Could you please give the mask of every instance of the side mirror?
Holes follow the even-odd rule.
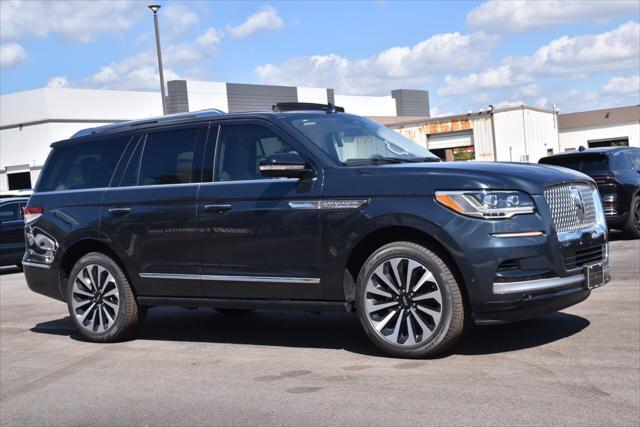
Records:
[[[313,170],[298,153],[287,152],[289,153],[275,153],[260,160],[259,165],[259,169],[261,174],[266,177],[279,178],[304,178],[313,175]]]

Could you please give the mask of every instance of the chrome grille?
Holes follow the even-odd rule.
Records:
[[[597,223],[596,208],[594,198],[594,194],[595,188],[588,183],[580,182],[576,183],[565,183],[547,187],[544,191],[544,195],[550,209],[556,232],[570,232],[584,228]],[[580,204],[582,204],[584,215],[580,215]],[[581,201],[575,199],[579,192]]]

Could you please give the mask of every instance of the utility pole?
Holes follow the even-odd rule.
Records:
[[[161,49],[159,29],[158,18],[157,13],[161,7],[161,5],[154,4],[147,7],[153,12],[154,22],[156,43],[158,62],[158,67],[159,73],[162,102],[163,115],[167,114],[164,79]]]

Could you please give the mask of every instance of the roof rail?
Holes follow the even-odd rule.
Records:
[[[181,113],[142,119],[129,121],[119,122],[98,127],[82,129],[71,136],[71,138],[77,138],[85,136],[121,130],[145,127],[154,124],[169,124],[188,120],[212,117],[225,114],[223,111],[216,109],[207,109],[194,112]]]
[[[324,111],[330,113],[345,112],[344,108],[335,106],[332,103],[324,104],[301,102],[285,102],[281,103],[277,103],[272,106],[272,111],[275,112],[300,111]]]

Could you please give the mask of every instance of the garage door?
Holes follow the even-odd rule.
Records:
[[[466,131],[462,132],[452,132],[428,135],[427,145],[429,149],[441,149],[458,147],[469,146],[473,145],[472,131]]]

